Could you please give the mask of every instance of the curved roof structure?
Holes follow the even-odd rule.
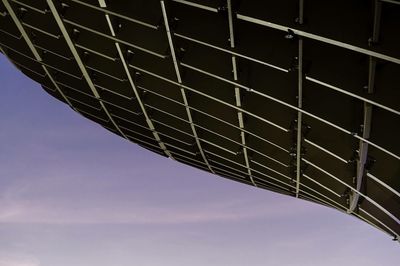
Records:
[[[383,231],[398,240],[400,231],[400,2],[395,0],[280,1],[218,0],[136,0],[132,1],[102,0],[0,0],[0,50],[26,75],[41,84],[44,90],[82,115],[120,136],[156,153],[238,182],[315,202],[355,216]]]

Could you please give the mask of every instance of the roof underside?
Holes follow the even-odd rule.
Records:
[[[322,204],[356,216],[398,239],[400,231],[400,4],[395,1],[354,0],[318,1],[245,1],[180,0],[170,1],[146,0],[125,1],[31,0],[1,0],[0,5],[0,50],[25,74],[42,85],[44,90],[84,116],[116,134],[156,153],[239,182]]]

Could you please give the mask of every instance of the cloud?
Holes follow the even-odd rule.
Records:
[[[22,256],[0,256],[0,266],[40,266],[40,261],[37,259],[32,257]]]
[[[308,214],[314,209],[298,200],[279,195],[257,190],[251,190],[243,192],[221,194],[220,190],[206,189],[192,191],[188,194],[184,185],[177,189],[173,186],[161,185],[155,187],[137,184],[127,177],[111,178],[94,175],[94,177],[72,174],[59,174],[51,166],[42,176],[25,178],[15,178],[0,189],[0,223],[74,224],[176,224],[222,222],[237,222],[254,219],[270,219],[287,218],[304,214]],[[159,181],[143,175],[138,180],[148,179],[155,183]]]
[[[156,206],[156,203],[148,204],[144,202],[121,203],[121,202],[108,203],[99,201],[98,203],[80,206],[76,204],[61,204],[56,202],[24,200],[0,201],[0,223],[30,223],[53,224],[139,224],[173,224],[196,223],[218,222],[231,221],[233,222],[261,218],[281,218],[285,216],[297,215],[311,211],[311,208],[304,207],[291,201],[275,202],[256,202],[244,199],[240,200],[221,199],[217,202],[208,201],[201,204],[190,204]]]

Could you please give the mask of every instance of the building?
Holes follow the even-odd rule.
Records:
[[[156,153],[239,182],[326,205],[357,217],[385,232],[398,241],[400,232],[400,119],[400,2],[393,0],[284,1],[138,0],[133,1],[101,0],[1,0],[0,5],[0,50],[25,74],[42,85],[43,89],[82,115],[120,136]]]

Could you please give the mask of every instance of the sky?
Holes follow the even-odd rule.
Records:
[[[43,91],[39,85],[26,77],[13,66],[4,56],[0,56],[0,266],[201,266],[278,265],[282,266],[339,265],[396,265],[400,260],[400,245],[384,233],[357,219],[326,207],[231,181],[179,163],[152,153],[109,132],[93,122],[89,121]]]

